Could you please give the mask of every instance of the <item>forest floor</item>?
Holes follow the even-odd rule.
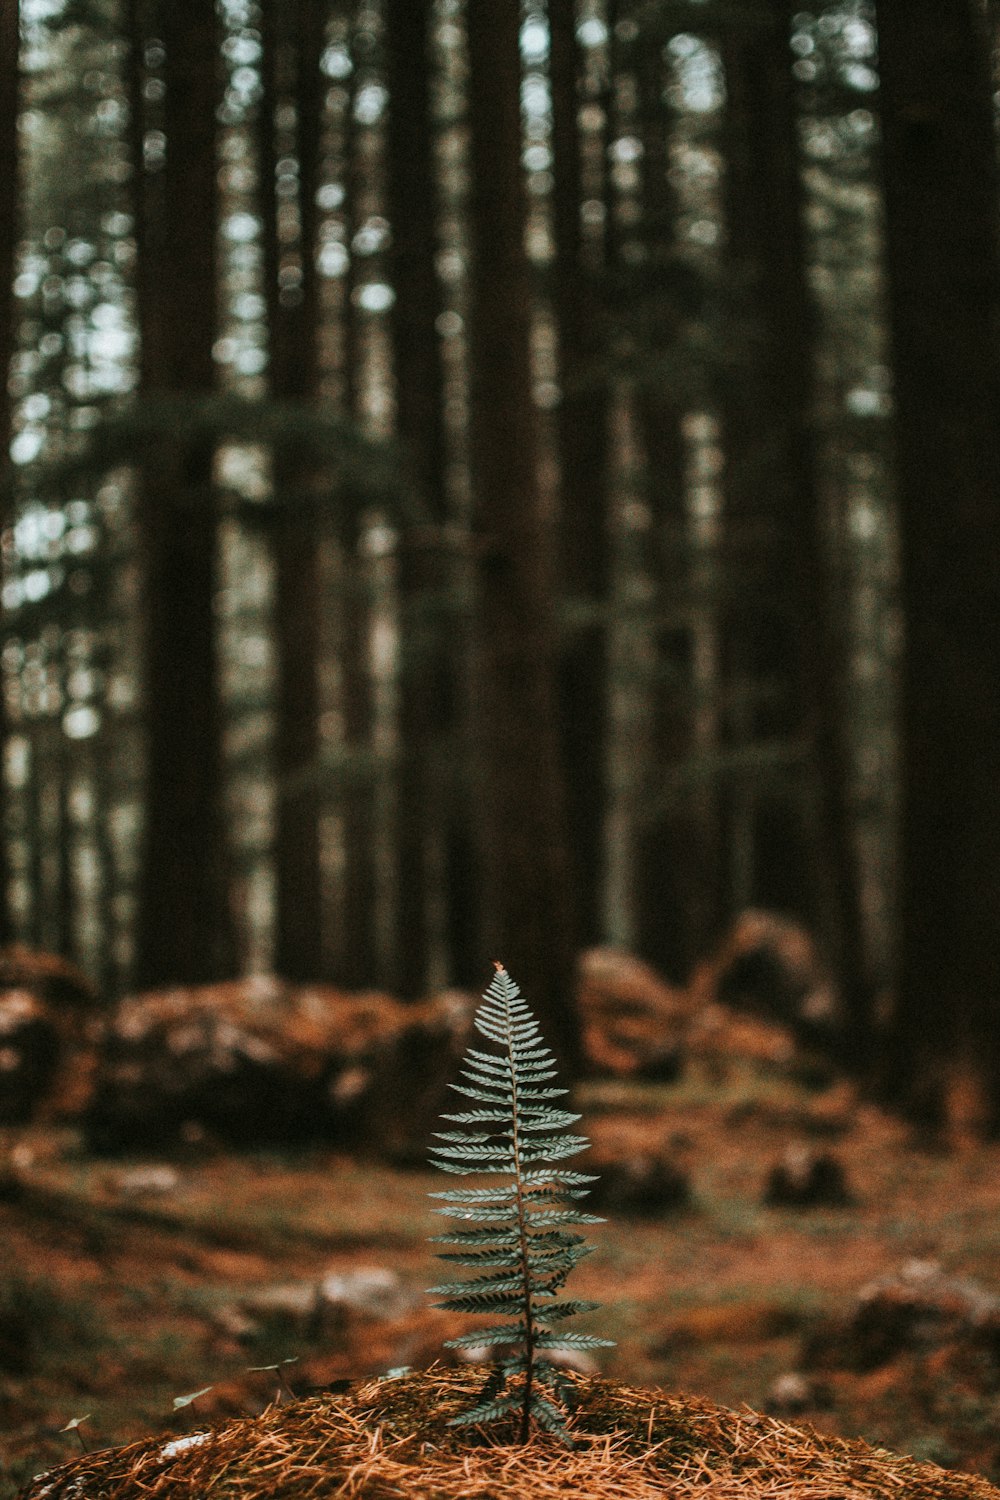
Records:
[[[73,1131],[38,1128],[8,1138],[15,1170],[0,1186],[0,1497],[79,1447],[112,1445],[157,1432],[182,1433],[213,1419],[260,1410],[275,1396],[276,1374],[247,1368],[290,1360],[283,1370],[297,1394],[448,1356],[441,1341],[470,1323],[432,1310],[423,1289],[448,1275],[433,1259],[425,1237],[442,1229],[426,1193],[448,1185],[433,1171],[400,1171],[326,1152],[213,1154],[153,1163],[89,1158]],[[591,1232],[598,1251],[575,1271],[571,1291],[605,1304],[579,1326],[617,1340],[601,1367],[621,1380],[789,1413],[774,1396],[778,1377],[802,1370],[801,1421],[1000,1479],[1000,1391],[971,1365],[934,1351],[903,1350],[874,1369],[808,1368],[808,1346],[850,1312],[862,1285],[917,1259],[1000,1293],[1000,1148],[965,1142],[937,1154],[915,1149],[902,1126],[837,1086],[824,1093],[749,1070],[722,1085],[694,1077],[672,1086],[592,1083],[580,1091],[586,1129],[602,1153],[665,1146],[691,1177],[691,1206],[652,1218],[613,1217]],[[791,1140],[835,1153],[854,1200],[842,1207],[781,1209],[762,1206],[765,1180]],[[323,1278],[359,1270],[389,1318],[362,1307],[315,1310],[312,1291]],[[175,1398],[212,1388],[175,1411]],[[80,1430],[59,1431],[76,1418],[87,1418]]]

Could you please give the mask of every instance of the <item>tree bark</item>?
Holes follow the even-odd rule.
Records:
[[[373,781],[362,774],[350,783],[343,800],[344,871],[340,907],[341,925],[335,969],[336,981],[351,988],[373,987],[380,981],[377,930],[378,880],[375,851],[377,832]],[[373,590],[370,561],[362,552],[363,531],[360,500],[346,495],[340,540],[341,580],[340,646],[344,735],[348,752],[374,759],[375,708],[371,648]],[[342,144],[345,234],[350,256],[344,290],[342,333],[342,402],[346,414],[361,421],[361,378],[364,352],[362,330],[355,295],[359,285],[358,260],[352,244],[365,215],[365,178],[355,110],[362,56],[356,27],[349,34],[354,65],[343,123]]]
[[[682,426],[684,412],[668,368],[692,308],[686,303],[698,295],[692,274],[677,257],[675,196],[669,181],[668,116],[663,97],[665,78],[660,46],[640,37],[635,48],[638,132],[642,142],[640,202],[644,257],[640,265],[644,338],[636,391],[637,425],[645,460],[646,494],[652,524],[651,574],[661,619],[654,632],[658,675],[652,687],[654,709],[651,733],[654,766],[663,771],[680,764],[694,749],[694,610],[682,611],[692,588],[686,490],[687,455]],[[718,833],[710,789],[690,793],[686,805],[649,820],[640,832],[636,879],[636,921],[641,953],[674,980],[681,982],[714,938],[717,923]]]
[[[943,1062],[964,1045],[973,1053],[987,1089],[990,1128],[1000,1130],[1000,697],[996,680],[1000,652],[1000,439],[998,435],[1000,298],[997,233],[997,177],[987,29],[976,0],[881,0],[877,7],[882,81],[883,149],[890,312],[894,352],[905,637],[901,702],[902,787],[898,1032],[891,1081],[920,1123],[934,1127],[943,1113]]]
[[[208,981],[231,975],[236,962],[223,805],[221,723],[214,614],[217,526],[212,489],[213,440],[182,428],[155,444],[140,475],[138,510],[143,587],[143,668],[147,754],[144,834],[138,897],[135,979],[139,985]],[[142,46],[153,37],[164,46],[166,160],[157,171],[143,171],[141,153],[136,160],[135,194],[139,250],[138,311],[141,340],[141,387],[144,398],[207,397],[214,387],[213,342],[216,324],[216,175],[214,119],[218,96],[218,41],[214,8],[197,0],[163,0],[146,7],[132,0],[134,133],[142,153]]]
[[[473,632],[473,716],[477,775],[476,788],[487,956],[508,963],[538,1014],[541,1026],[564,1068],[571,1074],[578,1064],[579,1044],[573,1009],[573,928],[558,747],[552,539],[542,508],[536,470],[536,440],[530,354],[532,282],[524,244],[525,190],[521,172],[519,7],[472,5],[466,15],[469,73],[471,267],[469,289],[470,447],[477,591]]]
[[[806,785],[762,793],[755,788],[744,807],[757,865],[750,890],[739,894],[790,909],[816,922],[840,981],[858,1059],[866,1052],[868,1005],[857,862],[848,810],[843,674],[843,636],[834,608],[814,435],[815,317],[807,276],[797,118],[789,41],[793,7],[785,0],[766,0],[757,24],[728,34],[725,49],[728,107],[730,263],[744,302],[746,365],[733,371],[726,394],[727,504],[726,644],[732,740],[780,740],[801,748]],[[734,835],[739,836],[741,793],[737,793]],[[737,703],[750,694],[742,724]]]
[[[559,667],[560,728],[566,783],[568,836],[578,921],[576,946],[595,945],[601,938],[607,767],[607,610],[610,594],[609,465],[609,408],[605,369],[607,355],[592,271],[584,264],[581,228],[581,168],[578,84],[580,64],[574,0],[549,0],[550,58],[554,176],[552,211],[556,255],[553,302],[559,347],[560,402],[557,425],[560,509],[561,591],[565,601],[581,609],[581,621],[571,625],[561,651]]]
[[[443,303],[436,267],[438,191],[434,166],[429,54],[432,7],[430,0],[385,0],[386,55],[389,108],[387,139],[387,194],[392,236],[390,270],[396,296],[391,318],[397,434],[407,462],[411,504],[401,530],[398,581],[402,633],[399,684],[399,768],[397,786],[396,964],[400,991],[420,995],[428,979],[431,947],[432,839],[443,841],[448,859],[453,857],[455,812],[442,795],[442,778],[433,771],[447,741],[456,735],[456,663],[446,646],[441,607],[450,581],[441,532],[448,520],[443,365],[436,323]]]
[[[2,0],[0,7],[0,483],[5,500],[0,525],[6,525],[9,502],[11,415],[8,379],[16,342],[16,316],[13,286],[20,219],[19,208],[20,175],[18,137],[20,86],[19,47],[19,6],[16,0]],[[6,837],[6,779],[0,773],[0,944],[10,941],[13,935],[9,899],[9,870]],[[4,696],[0,691],[0,766],[7,736]]]
[[[272,455],[274,493],[279,507],[272,546],[275,573],[274,622],[278,677],[275,746],[277,797],[274,855],[275,883],[275,969],[294,980],[316,979],[322,972],[322,878],[320,849],[319,728],[320,580],[317,525],[309,466],[283,447]],[[270,337],[270,393],[276,399],[307,404],[315,402],[319,377],[319,279],[316,265],[317,215],[323,94],[320,64],[325,38],[325,7],[316,0],[265,0],[262,13],[263,93],[260,109],[260,169],[262,176],[266,299]],[[297,165],[297,234],[279,235],[279,210],[290,202],[277,194],[277,167],[290,148]],[[276,112],[283,101],[294,101],[295,122],[291,141],[279,140]]]

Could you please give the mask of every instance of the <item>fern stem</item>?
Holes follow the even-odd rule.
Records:
[[[511,1072],[511,1123],[520,1260],[523,1283],[525,1331],[525,1384],[520,1426],[519,1441],[523,1444],[529,1440],[536,1336],[531,1281],[531,1274],[520,1142],[517,1072],[513,1051],[513,1019],[510,1012],[510,999],[505,997],[505,1002],[508,1058]]]

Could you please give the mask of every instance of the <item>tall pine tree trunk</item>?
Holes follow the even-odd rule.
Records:
[[[295,980],[317,979],[322,969],[322,882],[320,849],[319,728],[320,578],[317,529],[309,465],[284,446],[273,454],[273,484],[278,508],[272,551],[275,571],[274,619],[278,677],[275,752],[277,795],[275,842],[275,971]],[[270,393],[275,399],[307,403],[315,402],[319,375],[318,343],[320,314],[316,246],[323,88],[320,64],[324,45],[326,7],[316,0],[265,0],[262,19],[264,92],[261,102],[260,170],[262,174],[266,296],[270,337]],[[278,165],[290,152],[297,166],[296,233],[279,234],[279,218],[292,205],[278,194]],[[294,126],[287,141],[279,128],[280,109],[294,103]]]
[[[638,370],[636,397],[637,427],[643,451],[653,542],[650,565],[659,619],[655,633],[657,677],[653,684],[652,748],[655,766],[666,773],[694,751],[694,618],[683,602],[692,593],[682,406],[671,369],[690,299],[697,296],[691,273],[677,257],[677,207],[670,181],[669,138],[670,119],[664,105],[665,73],[661,48],[640,35],[635,48],[637,126],[642,145],[640,194],[645,337],[642,349],[647,368]],[[684,805],[649,820],[641,831],[636,879],[637,927],[642,954],[677,981],[683,979],[714,938],[718,879],[717,820],[713,820],[710,790],[691,792]]]
[[[565,767],[569,844],[578,918],[577,946],[590,946],[601,939],[607,766],[608,695],[606,614],[610,592],[610,536],[608,510],[609,400],[602,366],[606,358],[592,270],[585,264],[581,231],[581,153],[578,87],[580,61],[574,0],[549,0],[554,178],[552,209],[556,256],[553,302],[559,346],[561,399],[557,425],[560,495],[560,539],[563,595],[581,613],[562,649],[559,668],[559,701],[563,762]]]
[[[18,129],[20,89],[19,50],[19,6],[16,0],[5,0],[0,6],[0,485],[9,505],[11,414],[8,382],[11,362],[15,348],[16,319],[13,286],[19,226],[19,168]],[[6,837],[7,791],[3,768],[7,729],[4,695],[0,689],[0,943],[9,941],[12,935],[9,899],[9,873]],[[0,514],[0,525],[7,525],[7,514]],[[4,621],[0,605],[0,627]]]
[[[385,0],[386,53],[389,112],[387,139],[388,210],[392,231],[390,270],[396,297],[391,316],[397,435],[406,457],[412,505],[401,531],[398,578],[402,636],[399,676],[399,767],[397,790],[396,966],[400,988],[418,995],[428,980],[431,942],[430,908],[433,880],[433,839],[442,840],[446,860],[453,856],[455,808],[446,804],[439,773],[444,744],[456,734],[456,663],[446,644],[442,606],[450,581],[440,530],[448,521],[443,366],[436,323],[443,303],[436,267],[438,193],[433,160],[433,124],[430,93],[430,32],[433,8],[429,0]]]
[[[341,584],[340,649],[343,723],[347,752],[374,764],[375,692],[371,655],[373,584],[370,560],[363,551],[364,531],[360,497],[346,496],[340,540]],[[377,929],[378,878],[376,860],[377,825],[373,776],[360,775],[349,784],[343,802],[344,869],[340,905],[340,931],[334,970],[336,981],[352,988],[372,987],[380,980]],[[361,381],[364,352],[362,327],[356,296],[360,283],[354,241],[366,215],[364,169],[356,104],[360,89],[364,53],[358,17],[354,16],[349,37],[354,66],[344,113],[341,145],[344,199],[345,240],[351,251],[343,294],[342,327],[342,401],[346,415],[363,421]]]
[[[971,1047],[987,1084],[992,1130],[1000,1128],[1000,699],[996,666],[1000,656],[1000,375],[997,339],[1000,317],[997,228],[998,190],[987,29],[977,0],[880,0],[877,9],[881,65],[887,255],[895,375],[905,643],[902,679],[902,798],[898,1046],[891,1080],[922,1123],[934,1127],[942,1116],[942,1062],[961,1044]]]
[[[816,921],[839,977],[858,1049],[863,1052],[868,1019],[856,852],[848,815],[843,678],[843,636],[835,616],[814,436],[815,319],[807,275],[798,134],[790,51],[792,8],[788,0],[766,0],[757,24],[729,34],[724,54],[728,96],[730,255],[747,311],[747,364],[730,379],[726,405],[728,564],[726,606],[731,725],[741,717],[733,702],[747,705],[732,737],[801,746],[807,783],[798,796],[782,790],[736,793],[736,835],[752,838],[756,868],[748,894]]]
[[[140,985],[214,980],[232,974],[236,961],[223,807],[221,728],[215,621],[217,523],[212,488],[213,441],[184,431],[183,420],[175,431],[152,444],[140,476],[138,512],[143,590],[143,667],[147,756],[144,835],[138,897],[135,978]],[[214,7],[197,0],[132,1],[135,134],[141,141],[142,47],[154,38],[163,46],[165,162],[143,171],[141,154],[137,159],[135,191],[139,253],[138,290],[142,394],[146,399],[208,396],[214,387],[217,204],[214,119],[218,98],[219,51]]]
[[[483,905],[489,957],[511,962],[563,1065],[572,1072],[578,1061],[579,1045],[573,1010],[573,930],[558,744],[552,540],[540,503],[530,357],[532,281],[524,244],[525,190],[521,169],[519,7],[475,4],[468,8],[471,263],[469,315],[470,389],[470,463],[473,492],[476,575],[473,706],[477,780],[475,790],[483,876]]]
[[[787,527],[801,476],[792,471],[790,411],[781,362],[798,340],[774,300],[778,268],[770,259],[778,238],[775,211],[787,229],[789,184],[772,161],[767,144],[774,133],[777,71],[791,66],[786,37],[763,12],[776,6],[763,0],[760,25],[735,20],[724,34],[727,261],[737,316],[734,368],[727,373],[724,392],[725,495],[722,665],[726,699],[725,726],[727,747],[740,752],[759,740],[789,736],[789,647],[792,627]],[[756,779],[731,782],[725,793],[730,898],[737,908],[753,902],[783,906],[808,889],[801,827],[788,791],[761,787]],[[778,245],[779,265],[787,265],[785,251]]]

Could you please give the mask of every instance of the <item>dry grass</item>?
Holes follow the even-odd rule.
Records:
[[[436,1370],[366,1383],[344,1396],[324,1396],[270,1407],[258,1417],[241,1419],[179,1439],[159,1437],[78,1457],[34,1481],[23,1493],[24,1500],[325,1500],[526,1500],[769,1500],[1000,1500],[1000,1491],[983,1479],[921,1463],[855,1441],[829,1437],[758,1414],[596,1378],[575,1378],[574,1451],[541,1435],[525,1447],[513,1446],[500,1426],[478,1435],[447,1427],[448,1417],[468,1407],[481,1382],[481,1374]]]

